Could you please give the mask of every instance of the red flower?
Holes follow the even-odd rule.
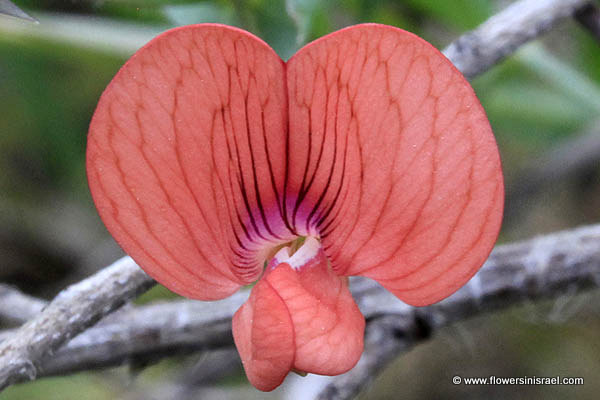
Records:
[[[89,185],[101,218],[117,241],[149,275],[180,295],[203,300],[221,299],[259,278],[248,300],[233,317],[233,334],[250,382],[262,391],[276,388],[291,369],[328,375],[344,373],[357,363],[363,348],[364,319],[349,293],[347,276],[360,275],[374,279],[402,300],[414,305],[425,305],[443,299],[461,287],[480,267],[492,249],[499,230],[503,204],[503,185],[499,155],[486,115],[468,83],[443,55],[420,38],[396,28],[371,23],[339,30],[306,46],[285,64],[266,43],[243,30],[209,24],[178,28],[162,34],[136,53],[124,66],[103,93],[90,126],[87,155]]]

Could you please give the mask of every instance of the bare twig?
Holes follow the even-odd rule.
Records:
[[[579,9],[588,3],[588,0],[521,0],[512,4],[504,10],[490,18],[476,29],[463,35],[448,46],[443,52],[466,77],[471,78],[485,71],[508,55],[513,53],[518,47],[546,32],[562,19],[571,16]]]
[[[152,305],[126,308],[106,318],[96,326],[77,336],[51,357],[46,357],[41,364],[40,375],[61,375],[78,371],[118,365],[133,359],[150,360],[177,354],[187,354],[192,351],[217,349],[232,346],[231,319],[234,312],[241,306],[248,296],[248,291],[241,291],[226,299],[212,303],[187,300],[157,303]]]
[[[73,285],[60,293],[42,312],[14,332],[12,336],[0,343],[0,390],[11,384],[36,377],[39,363],[45,356],[55,351],[64,343],[121,305],[126,301],[151,287],[155,283],[130,258],[125,257],[91,277]]]
[[[150,40],[169,27],[165,26],[159,27],[120,21],[113,19],[96,16],[72,15],[43,12],[39,12],[35,14],[39,20],[39,24],[35,25],[21,23],[17,20],[13,21],[8,19],[0,23],[0,33],[4,38],[11,37],[19,37],[49,40],[101,52],[127,57],[131,56],[134,52]]]
[[[358,304],[368,320],[365,352],[359,363],[352,371],[333,380],[322,398],[350,398],[402,351],[429,337],[432,332],[447,324],[484,312],[507,308],[527,300],[559,296],[567,290],[581,291],[600,285],[600,224],[543,236],[516,244],[497,246],[480,272],[459,292],[438,304],[420,308],[411,307],[399,301],[373,281],[358,278],[352,282],[352,290]],[[230,319],[234,312],[246,300],[247,292],[241,292],[229,298],[215,303],[208,303],[185,300],[127,308],[106,318],[97,325],[76,337],[51,356],[42,358],[38,376],[62,374],[95,368],[115,366],[132,359],[143,358],[155,358],[201,350],[209,350],[233,346]],[[5,332],[0,338],[10,336],[11,332]]]
[[[17,289],[5,284],[0,284],[0,321],[5,321],[11,324],[20,324],[29,320],[39,313],[47,304],[47,302],[25,294]]]
[[[575,19],[593,35],[596,39],[600,41],[600,8],[591,3],[585,6],[579,10],[575,13]]]

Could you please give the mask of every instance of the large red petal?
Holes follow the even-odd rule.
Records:
[[[375,279],[403,300],[416,305],[428,304],[444,298],[459,288],[477,271],[489,254],[499,231],[503,205],[503,184],[499,155],[491,129],[482,108],[469,84],[444,56],[429,44],[414,35],[396,28],[373,24],[349,27],[320,39],[300,50],[287,64],[287,73],[290,127],[287,190],[288,197],[297,196],[296,201],[285,211],[295,225],[299,215],[307,226],[317,230],[335,270],[343,275],[364,275]]]
[[[87,163],[90,186],[101,217],[122,247],[150,274],[180,294],[201,299],[220,298],[258,277],[269,247],[306,234],[320,235],[335,272],[341,274],[370,276],[411,304],[425,304],[441,299],[460,287],[479,267],[493,246],[501,221],[503,189],[497,149],[486,117],[468,83],[437,50],[413,35],[395,28],[371,24],[347,28],[308,45],[285,65],[266,44],[244,31],[217,25],[199,25],[169,31],[143,48],[124,66],[102,96],[90,128]]]
[[[284,64],[271,48],[253,35],[235,28],[209,24],[174,29],[156,38],[134,55],[118,73],[102,95],[91,124],[88,138],[87,167],[90,188],[101,217],[116,240],[149,274],[174,291],[189,297],[208,300],[227,296],[243,284],[255,280],[262,271],[264,239],[277,237],[279,231],[291,235],[280,218],[269,226],[269,214],[279,214],[284,183],[286,147],[283,138],[287,123]]]

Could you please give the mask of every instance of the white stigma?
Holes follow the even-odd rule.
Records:
[[[314,237],[308,236],[300,248],[291,256],[289,254],[290,247],[281,248],[274,256],[277,264],[284,262],[288,263],[293,269],[298,269],[309,262],[313,258],[317,255],[321,245],[319,241]]]

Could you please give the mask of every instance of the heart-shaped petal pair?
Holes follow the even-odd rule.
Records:
[[[175,292],[204,301],[222,298],[260,277],[264,266],[279,247],[307,235],[318,241],[325,261],[316,276],[346,285],[343,276],[360,275],[373,278],[405,302],[417,305],[431,304],[453,293],[477,271],[490,252],[499,230],[503,205],[503,183],[498,152],[486,115],[468,83],[443,55],[422,39],[400,29],[376,24],[357,25],[334,33],[305,46],[286,63],[264,42],[245,31],[220,25],[208,24],[173,29],[153,40],[128,61],[103,93],[90,127],[87,158],[88,182],[101,217],[119,244],[152,276]],[[241,320],[252,320],[253,313],[273,307],[273,321],[254,321],[255,328],[288,318],[287,329],[295,335],[306,327],[295,318],[296,298],[308,304],[316,298],[307,289],[301,269],[296,272],[282,264],[257,284],[249,306],[239,312]],[[291,358],[283,353],[273,368],[281,363],[290,368],[299,363],[297,345]],[[248,321],[248,331],[239,331],[240,343],[256,344]],[[299,297],[282,298],[280,293],[293,286]],[[240,345],[244,356],[251,346]]]

